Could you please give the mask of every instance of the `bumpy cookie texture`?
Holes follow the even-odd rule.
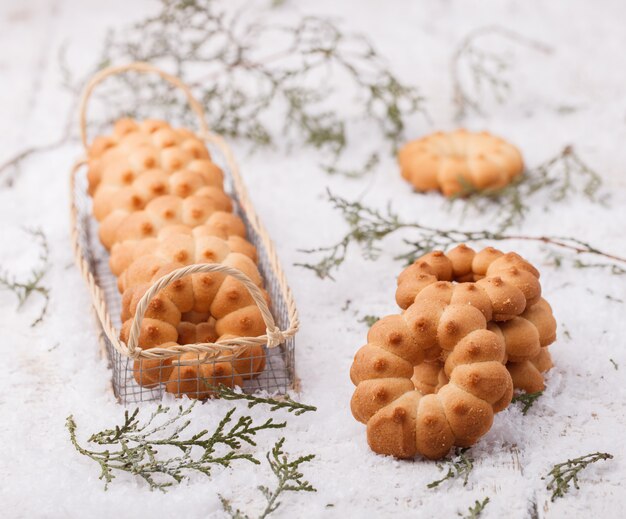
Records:
[[[489,247],[477,253],[468,247],[460,246],[446,254],[438,250],[424,256],[402,272],[398,279],[397,302],[404,310],[403,314],[384,317],[373,325],[368,334],[367,343],[357,352],[350,373],[356,389],[351,402],[352,413],[357,420],[367,424],[368,443],[375,452],[407,459],[418,454],[434,459],[444,457],[452,446],[470,446],[490,429],[494,414],[507,407],[512,397],[515,380],[518,387],[535,384],[550,363],[546,348],[554,339],[556,326],[549,305],[542,299],[538,271],[516,253],[506,254]]]
[[[182,224],[193,227],[207,222],[216,211],[232,212],[232,202],[223,189],[223,173],[211,160],[208,150],[194,134],[185,129],[174,129],[162,121],[148,120],[138,123],[128,118],[116,122],[112,136],[95,138],[89,152],[88,189],[93,198],[93,214],[100,224],[99,234],[102,242],[109,250],[116,242],[131,239],[141,239],[156,235],[165,225]]]
[[[419,191],[440,190],[445,196],[453,196],[463,192],[469,186],[479,190],[503,188],[523,172],[523,161],[519,150],[511,144],[487,132],[474,133],[461,129],[450,132],[439,132],[408,143],[400,150],[398,158],[402,176]]]
[[[506,344],[507,367],[512,376],[515,388],[530,392],[544,390],[543,374],[553,366],[547,347],[556,340],[556,323],[549,303],[540,296],[539,273],[532,265],[515,253],[506,254],[489,246],[478,253],[466,245],[459,245],[445,254],[440,251],[430,253],[418,259],[399,275],[396,299],[399,306],[405,308],[411,303],[434,295],[446,301],[464,301],[482,310],[489,322],[489,329],[503,337]],[[428,377],[422,379],[421,372],[415,376],[424,384],[428,384]],[[501,311],[489,313],[490,302],[493,309]],[[509,315],[513,309],[518,315]],[[446,380],[441,373],[440,380]]]
[[[109,263],[122,293],[122,322],[121,339],[127,341],[138,302],[151,285],[162,276],[178,268],[195,263],[219,263],[233,267],[244,273],[261,289],[263,281],[256,265],[257,255],[255,247],[246,240],[246,230],[243,221],[232,213],[233,202],[223,190],[223,173],[213,162],[204,144],[195,134],[184,129],[175,129],[160,120],[135,121],[123,118],[115,124],[112,135],[95,139],[89,152],[88,189],[93,198],[93,213],[100,226],[99,233],[102,243],[111,252]],[[232,277],[217,273],[197,273],[179,280],[166,287],[150,302],[141,325],[138,345],[144,349],[215,341],[221,339],[265,334],[265,326],[259,310],[243,285]],[[216,384],[242,385],[244,379],[258,375],[266,366],[263,347],[251,346],[240,351],[234,360],[223,355],[214,362],[197,365],[198,353],[187,353],[167,359],[138,359],[134,365],[135,380],[147,388],[163,383],[167,391],[196,398],[212,397],[211,387]]]

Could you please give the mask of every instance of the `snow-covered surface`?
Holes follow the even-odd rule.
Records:
[[[365,340],[366,326],[357,320],[367,314],[382,315],[396,311],[393,296],[399,264],[392,259],[403,245],[393,237],[377,262],[364,261],[356,248],[333,281],[322,281],[292,264],[308,259],[296,250],[327,244],[341,236],[342,223],[325,198],[326,187],[353,200],[362,193],[367,203],[382,208],[389,199],[403,218],[450,227],[458,226],[458,215],[445,210],[440,196],[416,196],[401,179],[392,158],[386,156],[375,175],[358,181],[329,177],[318,169],[315,153],[302,149],[287,156],[271,151],[247,155],[236,143],[244,176],[256,207],[274,239],[300,308],[302,328],[297,340],[297,369],[302,383],[301,400],[318,406],[318,412],[288,418],[288,430],[260,436],[258,453],[261,457],[281,434],[287,437],[286,449],[293,454],[315,453],[317,458],[303,469],[318,493],[285,495],[276,517],[457,517],[478,499],[491,498],[483,517],[525,518],[534,517],[622,517],[625,506],[626,350],[625,305],[607,298],[625,299],[626,278],[599,271],[544,265],[545,251],[535,245],[513,241],[500,246],[517,250],[541,266],[544,293],[553,306],[560,328],[559,339],[551,349],[556,366],[550,374],[546,393],[525,417],[515,405],[497,416],[493,428],[472,451],[476,465],[465,488],[458,480],[431,491],[425,484],[442,475],[436,464],[422,460],[398,461],[372,454],[366,444],[364,427],[351,417],[348,404],[353,389],[347,374],[355,351]],[[0,291],[0,324],[4,373],[0,380],[0,500],[3,517],[176,517],[221,517],[220,493],[253,517],[263,504],[256,485],[272,483],[268,467],[239,464],[215,472],[211,480],[197,474],[166,494],[149,491],[144,484],[122,475],[105,493],[95,464],[75,453],[63,423],[70,413],[78,421],[80,438],[119,421],[123,412],[108,389],[110,373],[100,355],[86,287],[73,263],[69,240],[67,171],[81,150],[76,144],[25,161],[11,189],[0,189],[0,264],[13,272],[27,273],[37,258],[19,226],[41,226],[50,240],[52,267],[45,279],[52,297],[48,318],[36,328],[28,327],[40,304],[35,297],[16,313],[14,294]],[[626,158],[626,69],[624,62],[626,6],[622,2],[552,1],[345,1],[321,0],[307,4],[291,0],[280,8],[283,17],[312,13],[332,16],[350,30],[366,33],[405,81],[421,87],[432,122],[416,117],[409,129],[410,137],[454,125],[448,61],[460,39],[474,28],[497,24],[540,40],[554,48],[549,56],[518,47],[511,77],[514,84],[510,101],[501,106],[489,104],[487,117],[467,119],[469,128],[487,128],[517,143],[531,166],[553,156],[567,143],[573,143],[581,156],[601,174],[612,198],[608,209],[579,200],[554,205],[547,214],[539,204],[528,216],[522,232],[578,236],[614,253],[626,256],[626,184],[623,168]],[[24,146],[51,141],[61,133],[69,98],[61,89],[56,54],[66,41],[74,68],[91,64],[107,27],[137,18],[155,7],[146,1],[4,0],[0,5],[0,161]],[[583,471],[581,488],[552,504],[542,478],[554,463],[594,451],[610,451],[616,458]],[[218,400],[193,410],[196,427],[210,427],[232,404]],[[471,227],[481,229],[488,225],[488,217],[472,216]],[[262,418],[265,410],[254,408],[251,415]]]

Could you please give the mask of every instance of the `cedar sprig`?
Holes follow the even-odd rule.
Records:
[[[213,389],[217,396],[225,400],[243,400],[247,402],[248,408],[252,408],[257,405],[268,405],[271,411],[284,410],[297,416],[299,416],[307,412],[317,411],[317,407],[299,402],[295,401],[288,394],[280,399],[268,397],[262,397],[238,391],[224,385],[221,385]]]
[[[315,488],[305,479],[300,467],[303,463],[307,463],[314,459],[315,455],[311,454],[299,457],[291,461],[282,449],[286,438],[281,438],[266,456],[269,465],[277,481],[273,488],[262,486],[258,487],[267,502],[263,511],[258,515],[258,519],[264,519],[277,510],[282,505],[278,498],[286,492],[316,492]],[[233,519],[251,519],[249,515],[238,509],[234,509],[230,502],[222,496],[220,497],[224,511]]]
[[[523,47],[546,54],[552,53],[552,49],[543,43],[529,38],[516,32],[500,26],[486,26],[473,30],[462,39],[453,54],[450,65],[453,87],[453,101],[456,108],[456,120],[463,120],[470,111],[484,116],[483,102],[485,97],[485,89],[498,104],[502,104],[511,93],[511,83],[507,77],[513,66],[511,58],[501,51],[502,45],[488,47],[480,45],[480,40],[488,37],[497,38],[517,46]]]
[[[393,152],[404,138],[405,123],[423,111],[424,100],[417,88],[402,82],[379,52],[365,36],[346,32],[332,20],[315,16],[304,16],[289,25],[258,21],[263,15],[263,9],[232,10],[227,2],[218,0],[161,0],[159,10],[134,24],[107,32],[100,55],[85,77],[76,77],[63,59],[61,66],[63,85],[74,98],[64,136],[49,145],[22,150],[0,165],[0,172],[16,167],[34,153],[55,149],[69,140],[79,90],[94,72],[111,64],[135,61],[147,61],[164,67],[188,83],[205,109],[210,127],[219,134],[249,142],[254,147],[280,146],[289,149],[305,146],[318,150],[322,158],[321,168],[329,173],[357,177],[373,170],[378,163],[381,139]],[[161,80],[146,75],[126,74],[107,81],[95,92],[104,107],[100,120],[93,120],[92,129],[101,132],[120,116],[142,118],[154,116],[154,107],[159,107],[163,117],[194,127],[198,124],[184,97]],[[369,122],[379,135],[361,166],[344,167],[341,160],[345,149],[360,138],[360,126]],[[345,97],[357,98],[359,110],[349,113],[342,112]]]
[[[457,448],[454,457],[445,460],[445,464],[448,469],[447,473],[440,479],[433,481],[427,485],[427,488],[436,488],[447,480],[456,479],[462,476],[463,480],[463,486],[467,485],[469,476],[473,468],[474,459],[468,455],[469,448]],[[442,470],[444,467],[440,465]]]
[[[573,484],[576,489],[579,489],[579,481],[578,477],[579,473],[590,465],[599,461],[613,459],[613,455],[606,453],[596,452],[573,459],[568,459],[566,462],[555,464],[546,477],[550,477],[546,488],[552,491],[551,501],[555,501],[556,499],[564,496],[570,489],[570,484]]]
[[[488,496],[481,501],[475,500],[475,505],[468,508],[468,513],[462,517],[464,519],[478,519],[481,515],[490,500]]]
[[[511,403],[522,403],[521,410],[523,415],[526,416],[528,412],[533,405],[537,400],[537,399],[543,395],[543,391],[537,391],[539,392],[527,393],[521,393],[516,395],[512,398]]]
[[[256,464],[260,463],[253,455],[244,451],[244,445],[256,446],[255,437],[260,431],[284,428],[286,423],[276,423],[271,417],[257,426],[249,416],[234,417],[235,409],[229,410],[212,432],[206,429],[184,438],[183,434],[192,422],[188,417],[196,402],[186,407],[180,406],[172,417],[168,417],[170,408],[159,405],[146,421],[140,422],[138,408],[132,412],[126,411],[123,424],[91,435],[87,442],[106,448],[102,450],[94,450],[80,445],[76,435],[77,425],[72,415],[67,418],[66,423],[71,442],[79,453],[95,461],[100,467],[99,479],[104,480],[106,489],[119,472],[127,472],[141,478],[154,490],[166,491],[168,487],[181,482],[189,472],[198,472],[210,477],[212,468],[217,465],[227,467],[234,461],[243,460]],[[173,456],[166,453],[167,448],[174,448],[182,454]]]
[[[320,256],[317,262],[305,263],[296,263],[296,265],[313,271],[320,279],[333,278],[333,274],[343,263],[346,259],[350,245],[355,244],[360,245],[363,258],[371,260],[377,259],[381,252],[381,241],[386,237],[400,230],[409,229],[417,234],[417,239],[403,239],[408,251],[394,257],[409,264],[424,254],[436,249],[445,250],[460,243],[491,241],[502,241],[515,240],[536,242],[572,252],[578,255],[591,255],[611,261],[610,265],[616,265],[616,270],[623,269],[622,265],[626,265],[626,258],[600,249],[589,243],[574,237],[521,235],[489,230],[471,231],[463,231],[455,229],[445,229],[422,225],[418,222],[410,222],[402,221],[389,204],[385,212],[371,208],[360,202],[350,202],[346,199],[328,192],[329,201],[341,214],[348,226],[348,231],[339,241],[332,245],[311,249],[299,250],[303,253]]]
[[[280,145],[289,149],[305,145],[320,151],[324,157],[322,167],[330,173],[356,176],[374,168],[378,161],[378,147],[369,153],[363,167],[346,171],[339,163],[342,154],[357,136],[355,121],[366,121],[378,128],[381,137],[393,151],[402,140],[406,121],[423,111],[423,98],[415,87],[404,84],[390,69],[385,60],[365,36],[346,32],[334,22],[322,17],[304,16],[290,25],[258,21],[263,12],[234,11],[218,0],[198,0],[183,2],[161,0],[160,11],[125,29],[111,33],[103,50],[102,63],[138,61],[173,64],[173,71],[189,85],[205,107],[210,128],[228,137],[242,139],[260,147]],[[172,117],[182,118],[187,124],[196,124],[185,100],[160,81],[130,73],[112,81],[113,89],[103,92],[102,100],[119,115],[120,111],[136,117],[148,116],[153,105],[161,106]],[[341,107],[333,98],[340,91],[359,100],[360,112],[342,115]],[[282,125],[270,124],[282,120]]]
[[[26,279],[21,280],[10,274],[2,269],[0,269],[0,289],[8,290],[14,293],[18,300],[18,309],[21,309],[23,306],[33,294],[39,294],[43,299],[43,304],[37,316],[30,326],[34,327],[42,322],[46,315],[50,300],[50,288],[43,284],[43,279],[50,265],[49,258],[50,251],[48,241],[46,236],[41,229],[37,228],[31,229],[26,227],[24,230],[32,239],[39,249],[37,266],[33,267]]]
[[[573,261],[572,266],[577,269],[600,269],[607,270],[610,274],[615,275],[626,275],[626,268],[622,267],[618,265],[605,263],[588,263],[577,259]]]
[[[322,258],[316,263],[296,263],[297,266],[312,270],[322,279],[328,278],[333,279],[332,274],[346,259],[349,246],[353,243],[361,245],[364,257],[372,260],[377,259],[381,251],[378,242],[390,234],[409,225],[401,222],[397,214],[392,211],[391,204],[388,205],[386,213],[370,208],[359,202],[350,202],[339,196],[334,195],[328,189],[327,193],[329,200],[335,209],[339,211],[349,227],[349,230],[341,240],[332,246],[309,249],[303,249],[299,252],[310,254],[323,254]]]
[[[449,207],[453,207],[457,201],[463,204],[463,217],[470,209],[480,213],[495,214],[497,228],[501,231],[520,224],[533,206],[549,203],[561,202],[574,195],[580,194],[593,203],[606,204],[607,197],[598,195],[603,181],[599,174],[583,161],[572,146],[568,144],[558,154],[532,169],[506,186],[494,189],[478,189],[463,178],[459,178],[462,189],[449,200]],[[541,201],[536,195],[541,192]]]
[[[370,315],[368,314],[359,319],[358,322],[365,323],[370,329],[379,319],[380,321],[380,317],[375,315]]]

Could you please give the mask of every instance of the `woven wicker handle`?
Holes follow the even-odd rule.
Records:
[[[86,152],[89,147],[87,132],[87,108],[88,102],[95,87],[107,78],[124,72],[133,71],[144,73],[155,73],[182,91],[185,95],[192,109],[196,114],[199,120],[200,127],[202,135],[206,135],[210,132],[206,122],[204,110],[200,104],[193,95],[188,86],[183,83],[180,79],[148,63],[142,62],[136,62],[126,65],[114,66],[108,67],[100,71],[92,77],[83,90],[79,108],[79,120],[81,139]]]
[[[246,345],[264,343],[270,348],[275,347],[284,342],[285,338],[284,334],[276,325],[273,317],[262,292],[251,280],[248,276],[236,269],[222,264],[212,263],[206,264],[196,264],[180,268],[162,277],[152,285],[139,301],[130,331],[127,344],[129,356],[136,358],[141,351],[138,342],[141,326],[150,301],[163,289],[175,281],[185,276],[197,273],[219,272],[233,277],[243,284],[249,292],[259,309],[266,327],[266,336],[228,339],[214,344],[215,346],[228,345]]]

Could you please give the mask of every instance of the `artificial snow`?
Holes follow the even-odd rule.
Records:
[[[389,200],[402,218],[447,228],[487,228],[491,217],[469,213],[461,223],[461,206],[448,210],[440,195],[416,195],[402,179],[385,143],[381,143],[382,163],[373,175],[356,181],[327,175],[318,168],[319,158],[311,149],[257,151],[251,155],[245,145],[234,142],[242,173],[259,214],[273,238],[298,304],[303,325],[296,339],[297,370],[302,389],[297,398],[319,409],[298,417],[279,412],[274,417],[288,420],[288,429],[260,433],[255,451],[260,460],[280,436],[286,436],[285,450],[294,456],[313,452],[317,458],[301,468],[318,492],[283,495],[277,517],[458,517],[479,499],[490,498],[482,518],[622,517],[626,502],[624,468],[626,412],[626,302],[626,277],[594,269],[573,269],[568,259],[556,270],[540,245],[518,241],[479,244],[518,251],[541,269],[543,290],[559,323],[559,340],[550,348],[555,363],[545,393],[524,417],[516,404],[498,415],[490,432],[470,451],[476,463],[465,488],[459,479],[429,490],[425,485],[443,475],[436,463],[422,460],[400,461],[373,454],[367,446],[364,426],[353,419],[348,406],[353,389],[348,374],[354,352],[365,342],[367,329],[361,317],[397,312],[394,301],[395,278],[403,266],[392,258],[403,250],[400,235],[388,239],[378,261],[364,261],[357,247],[351,249],[348,260],[335,274],[336,281],[321,280],[293,263],[313,260],[297,250],[327,245],[343,237],[344,223],[327,201],[325,190],[383,209]],[[117,477],[105,493],[96,463],[75,453],[64,425],[67,415],[74,414],[81,443],[92,433],[121,422],[123,411],[109,390],[110,371],[100,352],[87,289],[73,261],[69,238],[68,177],[70,165],[82,152],[77,142],[23,162],[11,188],[0,188],[0,266],[21,277],[37,262],[37,250],[20,227],[41,227],[50,241],[52,266],[44,281],[51,291],[49,314],[41,325],[29,327],[41,304],[36,294],[18,312],[14,294],[0,291],[0,324],[4,374],[0,379],[0,515],[7,518],[117,517],[122,518],[224,517],[219,494],[253,517],[265,506],[257,485],[274,483],[268,466],[239,462],[226,469],[216,468],[210,479],[196,473],[164,495],[125,473]],[[603,176],[603,190],[612,196],[606,208],[579,198],[551,205],[547,213],[539,202],[516,233],[575,236],[616,254],[626,256],[626,145],[626,69],[624,62],[626,5],[620,2],[555,1],[344,1],[288,2],[272,11],[267,0],[253,8],[291,21],[303,14],[330,15],[346,30],[367,34],[403,81],[420,87],[430,118],[416,117],[406,130],[409,137],[455,127],[449,61],[458,42],[473,29],[496,24],[545,43],[553,50],[549,55],[513,46],[510,98],[502,105],[487,102],[484,118],[473,114],[463,122],[467,128],[491,130],[518,145],[531,167],[557,154],[564,145],[573,144],[581,157]],[[0,4],[0,114],[0,162],[24,147],[52,141],[60,136],[70,98],[61,88],[56,52],[65,43],[74,71],[93,64],[108,26],[125,25],[159,9],[153,1],[30,0]],[[554,463],[596,451],[611,452],[616,458],[595,464],[580,474],[581,488],[552,503],[543,478]],[[213,401],[193,408],[194,428],[213,427],[234,403]],[[238,410],[263,421],[268,410],[239,403]],[[143,404],[146,413],[155,404]]]

